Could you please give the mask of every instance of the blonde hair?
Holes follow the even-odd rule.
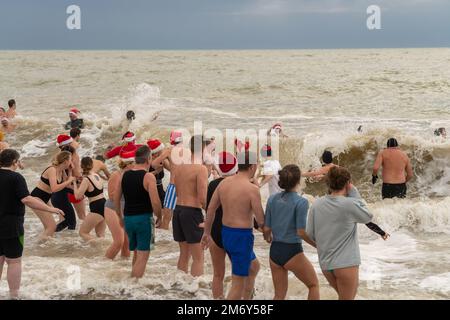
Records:
[[[63,151],[58,154],[57,154],[52,163],[54,167],[55,166],[58,166],[65,162],[66,161],[71,159],[71,153],[67,151]]]
[[[131,161],[127,162],[120,160],[119,159],[118,165],[121,170],[123,170],[129,166],[134,164],[134,160],[132,163]]]

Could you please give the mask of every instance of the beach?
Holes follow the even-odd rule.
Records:
[[[386,243],[364,226],[359,227],[361,254],[360,286],[357,299],[450,299],[450,213],[448,209],[450,202],[450,141],[432,135],[437,127],[450,127],[450,49],[360,49],[353,50],[210,51],[0,51],[0,97],[2,102],[14,97],[18,104],[17,130],[6,137],[6,141],[20,153],[26,167],[22,172],[31,190],[57,150],[55,138],[62,133],[70,107],[81,109],[86,125],[81,140],[80,156],[101,154],[109,144],[118,144],[125,129],[129,129],[136,133],[138,143],[156,137],[167,143],[170,131],[175,128],[192,128],[195,121],[202,121],[204,128],[232,129],[239,128],[267,129],[280,120],[288,137],[280,145],[281,165],[296,163],[305,171],[320,167],[319,157],[326,148],[334,153],[335,163],[349,169],[357,186],[375,217],[374,221],[392,236]],[[42,226],[32,211],[27,211],[25,226],[24,270],[21,290],[24,297],[32,299],[210,299],[211,263],[207,252],[205,275],[195,279],[176,270],[178,247],[169,231],[157,230],[156,249],[151,255],[146,275],[137,283],[129,278],[129,260],[108,261],[103,256],[110,242],[110,234],[93,245],[84,243],[76,232],[64,231],[46,243],[38,243],[38,236]],[[381,184],[374,186],[370,182],[374,158],[389,137],[396,137],[401,147],[411,158],[415,177],[408,184],[408,198],[381,201]],[[273,291],[268,259],[270,246],[256,233],[255,252],[263,265],[256,281],[255,299],[271,299]],[[336,295],[321,274],[315,250],[305,243],[305,251],[319,275],[322,299],[335,299]],[[326,194],[325,184],[304,182],[304,192],[309,199]],[[306,299],[307,291],[302,283],[291,279],[288,299]],[[80,270],[82,287],[69,289],[68,278],[74,270]],[[129,109],[136,111],[136,119],[128,128],[124,116]],[[0,299],[7,297],[7,283],[0,282]],[[263,203],[267,200],[267,189],[262,189]],[[112,170],[117,162],[111,159],[107,164]],[[158,120],[150,121],[159,112]]]

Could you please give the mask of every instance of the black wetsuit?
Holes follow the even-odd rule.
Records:
[[[66,122],[65,129],[68,130],[75,128],[82,129],[84,128],[84,120],[82,119],[77,119],[72,121]]]
[[[214,222],[213,222],[211,230],[211,238],[212,238],[214,242],[218,247],[223,249],[222,236],[222,220],[223,214],[222,207],[219,207],[216,211]],[[207,199],[207,207],[209,206],[210,202],[215,191],[218,186],[224,179],[225,178],[218,178],[218,179],[211,181],[208,186]]]
[[[165,175],[164,170],[164,168],[161,172],[155,175],[158,193],[161,202],[161,206],[164,202],[165,196],[165,191],[164,189],[162,180],[163,180]],[[152,167],[150,167],[149,172],[151,173],[155,171],[156,170]]]

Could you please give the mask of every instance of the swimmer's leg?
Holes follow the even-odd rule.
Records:
[[[113,260],[117,255],[122,248],[124,244],[124,231],[120,224],[120,222],[116,212],[109,208],[105,207],[105,220],[108,227],[112,236],[113,242],[107,250],[105,256],[109,259]]]
[[[189,246],[187,242],[179,242],[180,253],[177,265],[177,268],[182,271],[186,273],[190,272],[189,271],[190,250]]]
[[[191,269],[191,274],[193,277],[197,277],[203,275],[204,271],[204,250],[200,242],[195,244],[188,244],[190,254],[192,255],[192,260],[193,258]]]
[[[138,279],[142,278],[145,272],[146,266],[150,256],[150,251],[140,251],[136,250],[133,259],[133,263],[131,277]]]
[[[280,266],[276,264],[270,259],[270,265],[272,276],[273,283],[274,287],[274,296],[273,300],[283,300],[286,298],[288,287],[288,270],[287,270]]]
[[[238,276],[233,274],[232,277],[232,285],[227,297],[227,300],[241,300],[243,296],[244,293],[245,283],[247,277]]]
[[[95,226],[95,230],[97,237],[102,238],[104,238],[105,237],[106,223],[104,219],[103,220]]]
[[[213,273],[212,288],[213,299],[220,299],[220,300],[224,299],[224,287],[223,283],[225,275],[225,266],[226,254],[224,250],[220,248],[212,241],[210,247],[210,251],[213,269]]]
[[[17,258],[15,259],[6,259],[6,263],[8,264],[7,277],[7,278],[10,294],[11,299],[17,299],[19,295],[20,286],[21,282],[22,266],[22,260],[21,258]]]
[[[80,203],[72,203],[73,207],[74,207],[79,220],[84,220],[86,217],[86,199],[84,199],[79,202]]]
[[[309,290],[308,300],[320,300],[319,281],[317,275],[312,264],[303,253],[299,253],[287,262],[284,268],[288,270],[293,272],[297,278],[305,284]]]
[[[330,285],[336,292],[337,293],[339,293],[338,290],[336,279],[336,278],[333,272],[329,271],[322,270],[322,272],[325,277]]]
[[[89,213],[88,215],[83,222],[80,227],[79,234],[83,240],[88,241],[94,240],[96,238],[92,236],[91,237],[90,232],[100,223],[104,221],[103,217],[95,213]]]
[[[43,225],[44,229],[40,236],[40,239],[46,239],[50,237],[53,237],[56,231],[57,226],[55,221],[51,213],[39,211],[40,210],[33,210],[36,215],[40,220]]]
[[[258,260],[259,259],[254,259],[251,264],[250,269],[249,276],[246,278],[243,296],[242,298],[245,300],[251,300],[253,299],[254,289],[255,280],[258,273],[260,269],[260,264]]]
[[[359,283],[359,266],[352,267],[333,270],[336,277],[336,282],[339,296],[339,300],[354,300],[356,296]]]

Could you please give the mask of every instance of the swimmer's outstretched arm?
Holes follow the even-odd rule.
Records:
[[[84,195],[88,188],[89,187],[88,182],[86,178],[83,178],[83,179],[79,187],[78,186],[75,180],[73,184],[74,192],[75,199],[79,200],[83,199]]]
[[[172,150],[171,148],[167,148],[167,149],[163,151],[159,157],[155,158],[152,162],[152,167],[157,170],[159,167],[160,166],[163,164],[164,160],[169,159],[170,159],[170,155]]]
[[[385,240],[391,235],[388,234],[377,225],[377,224],[371,222],[365,225],[374,232],[378,234]]]

